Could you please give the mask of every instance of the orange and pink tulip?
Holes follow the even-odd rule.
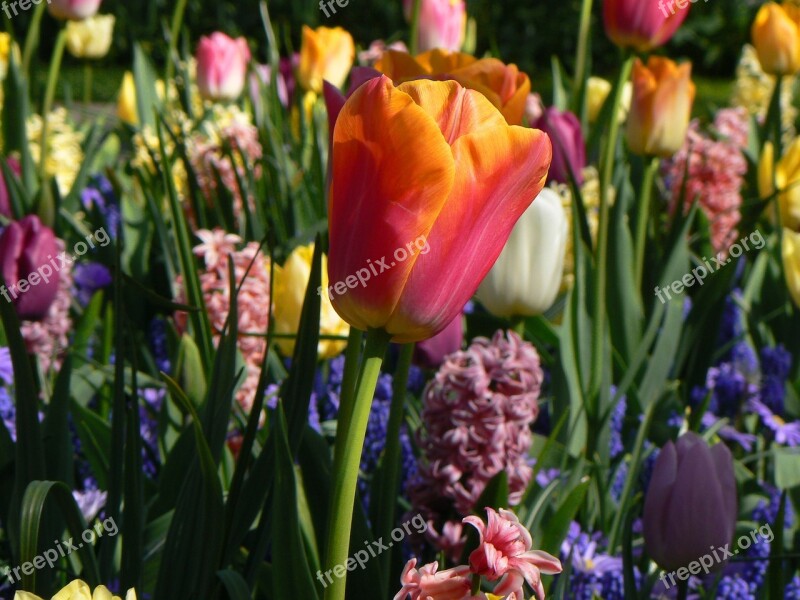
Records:
[[[606,33],[613,43],[622,48],[629,48],[642,52],[646,52],[663,45],[670,40],[688,15],[690,0],[603,0],[603,14]]]
[[[374,270],[367,282],[347,286],[346,292],[332,295],[333,306],[346,322],[359,329],[385,329],[397,343],[414,342],[432,337],[454,320],[499,256],[516,222],[543,187],[552,156],[551,144],[546,134],[538,130],[508,125],[499,111],[484,96],[453,81],[418,80],[396,86],[383,75],[362,85],[345,103],[335,123],[332,153],[332,179],[329,197],[329,281],[351,283],[362,270]],[[402,249],[409,250],[402,260],[396,253]]]

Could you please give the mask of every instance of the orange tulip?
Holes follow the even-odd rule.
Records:
[[[355,46],[352,36],[346,31],[339,27],[334,28],[320,27],[315,30],[303,25],[299,65],[297,73],[299,83],[306,90],[321,94],[323,87],[323,81],[328,81],[337,87],[342,87],[352,66],[355,56]]]
[[[760,8],[753,23],[751,30],[751,37],[763,70],[768,73],[776,75],[787,75],[796,73],[800,68],[800,11],[792,6],[769,2]]]
[[[679,66],[669,59],[652,56],[645,67],[638,58],[634,63],[632,76],[633,92],[630,112],[627,122],[627,140],[630,151],[642,155],[667,157],[672,155],[680,149],[685,140],[691,115],[691,110],[695,95],[695,86],[691,80],[691,63],[685,63]]]
[[[495,58],[478,59],[468,54],[437,49],[415,56],[399,51],[388,49],[374,67],[389,77],[397,84],[415,79],[424,78],[456,81],[466,88],[475,90],[483,94],[502,113],[509,125],[518,125],[522,123],[527,98],[530,91],[530,81],[527,75],[519,71],[515,64],[506,65]]]
[[[499,111],[482,95],[453,81],[418,80],[395,86],[383,75],[362,85],[345,103],[335,124],[332,152],[332,180],[329,198],[329,290],[334,308],[345,321],[362,330],[383,328],[398,343],[426,340],[447,326],[460,312],[500,254],[517,220],[543,187],[552,155],[550,140],[539,130],[508,125]]]

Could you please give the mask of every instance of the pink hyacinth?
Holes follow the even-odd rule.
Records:
[[[742,151],[747,144],[748,130],[746,111],[741,108],[719,110],[712,126],[713,136],[702,132],[697,120],[691,123],[683,148],[665,165],[664,173],[671,186],[670,213],[674,211],[683,192],[685,199],[684,210],[688,210],[694,201],[698,199],[700,207],[710,222],[712,247],[716,253],[727,254],[727,249],[736,240],[738,223],[741,219],[742,196],[740,192],[747,169],[747,163]]]
[[[214,343],[218,342],[230,309],[229,268],[228,256],[232,255],[235,280],[240,289],[237,301],[239,334],[237,343],[245,363],[245,380],[236,395],[236,399],[245,412],[249,412],[254,399],[266,346],[265,335],[269,318],[269,260],[259,249],[259,245],[253,241],[240,250],[236,248],[242,241],[239,236],[227,233],[220,229],[213,230],[200,230],[195,233],[203,242],[194,248],[194,254],[203,259],[205,267],[199,276],[202,291],[214,337]],[[176,313],[176,321],[181,329],[185,328],[186,313]],[[178,301],[185,302],[185,293],[181,290]],[[182,287],[182,278],[178,276],[178,286]]]
[[[43,373],[48,373],[52,366],[57,372],[61,366],[64,355],[69,346],[68,335],[73,329],[70,314],[73,281],[70,264],[64,264],[59,271],[59,284],[55,299],[50,306],[45,316],[39,320],[21,320],[21,331],[27,350],[29,354],[38,356],[41,369]],[[56,244],[59,253],[65,250],[66,245],[63,240],[56,238]]]
[[[460,530],[460,518],[469,514],[489,481],[502,470],[507,473],[511,506],[519,502],[531,479],[532,470],[527,461],[532,441],[531,426],[538,414],[538,399],[543,378],[539,357],[534,347],[510,331],[507,337],[499,330],[491,340],[478,337],[467,349],[449,355],[424,392],[424,406],[421,417],[424,426],[417,434],[422,457],[417,476],[410,482],[408,491],[413,507],[424,515],[429,524],[427,538],[454,559],[459,556],[465,539]]]
[[[433,562],[416,570],[416,559],[412,558],[406,565],[401,576],[402,589],[395,595],[393,600],[431,600],[467,600],[472,597],[470,593],[471,583],[469,576],[469,567],[463,566],[437,572],[439,563]]]
[[[536,592],[539,599],[544,600],[545,594],[541,579],[541,574],[556,574],[562,571],[560,560],[542,551],[532,550],[532,537],[513,512],[503,509],[499,513],[491,508],[486,508],[489,523],[485,524],[478,516],[468,516],[462,521],[475,527],[480,535],[479,547],[471,553],[469,559],[471,573],[485,577],[490,581],[501,580],[493,592],[498,595],[514,594],[519,598],[523,598],[523,583],[527,582]]]

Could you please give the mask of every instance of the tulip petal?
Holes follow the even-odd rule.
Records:
[[[454,163],[452,154],[435,121],[406,93],[395,88],[389,78],[383,76],[365,84],[354,93],[340,112],[334,133],[333,162],[333,182],[329,200],[330,233],[329,280],[333,286],[362,270],[374,269],[372,281],[332,295],[332,303],[339,314],[351,324],[361,329],[384,326],[395,307],[415,262],[414,256],[398,261],[390,254],[427,235],[450,194],[454,179]],[[372,266],[363,262],[365,256],[370,258]],[[384,259],[387,270],[377,263]]]
[[[450,73],[453,79],[472,89],[479,91],[483,94],[501,111],[509,125],[521,125],[525,109],[525,105],[530,89],[530,81],[527,75],[519,71],[515,64],[506,65],[497,59],[489,58],[477,61],[465,67],[455,70]]]
[[[404,331],[401,341],[425,338],[445,327],[471,297],[498,257],[514,225],[543,187],[552,153],[548,137],[539,130],[504,125],[480,129],[457,139],[452,148],[456,164],[456,174],[451,199],[444,207],[428,237],[431,252],[419,257],[388,329],[391,332]],[[489,102],[474,90],[474,102]],[[443,271],[442,264],[455,266]],[[426,323],[425,327],[415,326],[419,322]]]

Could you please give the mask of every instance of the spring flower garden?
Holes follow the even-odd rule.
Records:
[[[122,4],[113,0],[20,0],[0,4],[0,587],[2,599],[112,600],[435,600],[800,599],[800,85],[800,2],[741,2],[735,8],[692,0],[574,0],[505,8],[477,0],[335,0],[307,4],[254,0],[232,12],[185,1]],[[506,29],[492,30],[499,10],[555,15],[551,22],[504,19]],[[702,77],[717,68],[729,74],[724,94],[714,93]],[[112,62],[119,67],[112,94],[97,98]]]

